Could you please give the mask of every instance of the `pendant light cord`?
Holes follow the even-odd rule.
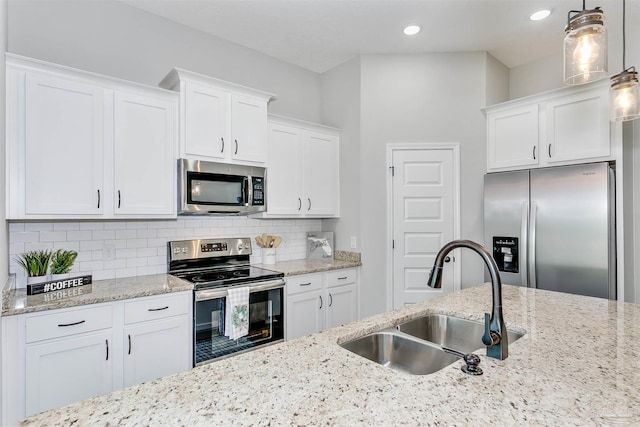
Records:
[[[622,42],[623,50],[622,54],[623,62],[623,70],[626,70],[626,0],[623,0],[622,3],[623,18],[622,27]]]

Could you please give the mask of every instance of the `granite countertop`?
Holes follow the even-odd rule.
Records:
[[[171,275],[161,274],[96,281],[89,285],[60,291],[28,296],[25,288],[16,289],[12,283],[7,284],[2,296],[2,315],[6,316],[92,304],[162,294],[167,293],[193,290],[193,284]]]
[[[168,274],[151,275],[96,281],[89,285],[52,293],[27,296],[25,288],[15,289],[15,278],[10,278],[2,293],[2,315],[6,316],[113,301],[173,292],[193,290],[193,284]],[[336,251],[335,259],[325,260],[314,260],[304,259],[279,262],[275,264],[256,266],[275,271],[282,272],[287,276],[362,266],[360,254],[346,251]]]
[[[200,426],[216,424],[255,425],[598,425],[604,421],[640,423],[640,305],[511,286],[503,286],[504,315],[508,328],[527,333],[509,346],[509,357],[502,361],[485,358],[483,349],[478,352],[485,375],[474,377],[461,373],[459,361],[431,375],[415,376],[390,370],[341,348],[338,343],[429,313],[445,313],[480,320],[491,307],[491,286],[484,284],[322,332],[225,359],[184,372],[37,415],[23,421],[23,425],[179,425]]]

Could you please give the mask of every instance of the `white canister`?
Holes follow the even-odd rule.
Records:
[[[275,264],[276,260],[276,249],[274,248],[262,248],[262,263],[265,264]]]

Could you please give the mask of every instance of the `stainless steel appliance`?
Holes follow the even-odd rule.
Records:
[[[185,159],[178,159],[178,214],[203,214],[246,215],[266,211],[265,196],[265,168],[253,166],[244,166]]]
[[[501,279],[504,283],[591,296],[616,299],[615,187],[614,170],[608,163],[589,164],[486,174],[484,184],[484,219],[485,247],[490,248],[500,270]]]
[[[251,350],[257,347],[284,341],[284,307],[283,289],[285,284],[282,273],[254,267],[249,264],[252,250],[250,238],[221,238],[213,239],[168,242],[168,251],[169,273],[188,281],[194,284],[193,329],[193,365],[198,366],[234,354]],[[226,300],[229,289],[236,286],[246,286],[250,288],[249,301],[249,330],[246,336],[233,341],[224,335]]]

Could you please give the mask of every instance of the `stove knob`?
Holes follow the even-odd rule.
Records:
[[[241,243],[239,244],[238,245],[238,251],[242,251],[244,248],[243,244]]]

